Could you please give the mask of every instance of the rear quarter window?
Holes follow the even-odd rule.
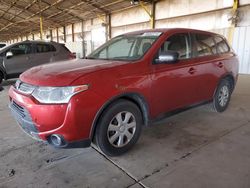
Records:
[[[56,49],[53,45],[49,44],[38,44],[40,43],[36,44],[36,51],[35,49],[36,53],[43,53],[52,52],[56,51]]]
[[[226,53],[230,51],[230,49],[227,43],[222,37],[217,36],[215,37],[214,38],[214,39],[216,43],[217,49],[217,53],[222,54],[222,53]]]
[[[215,42],[212,35],[206,34],[196,34],[195,36],[196,40],[195,44],[196,48],[196,56],[200,57],[203,56],[211,55],[216,54],[217,51]]]

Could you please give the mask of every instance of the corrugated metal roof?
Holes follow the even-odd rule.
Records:
[[[44,29],[50,29],[63,26],[97,17],[97,15],[101,15],[108,14],[115,11],[130,7],[132,6],[129,0],[10,0],[0,0],[0,40],[6,41],[7,40],[17,36],[24,35],[39,31],[39,24],[40,16],[44,17],[43,18],[43,23]]]

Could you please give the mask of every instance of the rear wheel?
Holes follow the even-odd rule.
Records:
[[[221,112],[225,111],[228,106],[228,105],[230,101],[232,91],[232,87],[230,81],[227,79],[222,79],[218,87],[214,96],[212,104],[213,110],[217,112]]]
[[[97,128],[95,138],[96,136],[96,142],[98,146],[106,155],[113,156],[117,156],[122,154],[128,151],[137,141],[139,137],[141,132],[142,122],[142,118],[141,113],[137,106],[133,103],[129,101],[125,100],[120,100],[113,104],[106,109],[103,113],[99,121]]]

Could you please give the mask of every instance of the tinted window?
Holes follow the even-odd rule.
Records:
[[[10,48],[8,51],[11,51],[15,56],[18,55],[30,54],[32,51],[32,45],[30,44],[19,44],[17,45],[16,45]]]
[[[161,47],[161,52],[171,51],[175,51],[179,53],[179,59],[186,59],[191,57],[191,50],[190,45],[189,38],[187,34],[175,34],[167,39]]]
[[[0,48],[2,48],[6,46],[6,44],[0,44]]]
[[[55,47],[53,45],[47,44],[36,44],[36,52],[39,53],[44,53],[54,51],[56,51]]]
[[[230,49],[226,42],[223,38],[217,36],[217,37],[214,38],[217,46],[217,52],[220,53],[224,53],[229,52]]]
[[[203,34],[196,34],[196,56],[201,57],[201,56],[205,56],[209,55],[216,54],[216,46],[212,36],[211,35]]]

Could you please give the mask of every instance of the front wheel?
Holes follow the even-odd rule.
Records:
[[[133,103],[129,101],[125,100],[120,100],[115,103],[111,104],[103,113],[98,123],[95,138],[96,136],[96,142],[98,146],[106,155],[113,156],[117,156],[122,154],[128,151],[137,141],[139,137],[141,132],[142,122],[142,116],[140,111],[138,107]]]
[[[231,88],[232,88],[230,84],[229,80],[225,79],[222,79],[218,87],[217,88],[216,92],[213,99],[213,110],[217,112],[221,112],[225,111],[228,106],[228,105],[230,101],[232,91]]]

